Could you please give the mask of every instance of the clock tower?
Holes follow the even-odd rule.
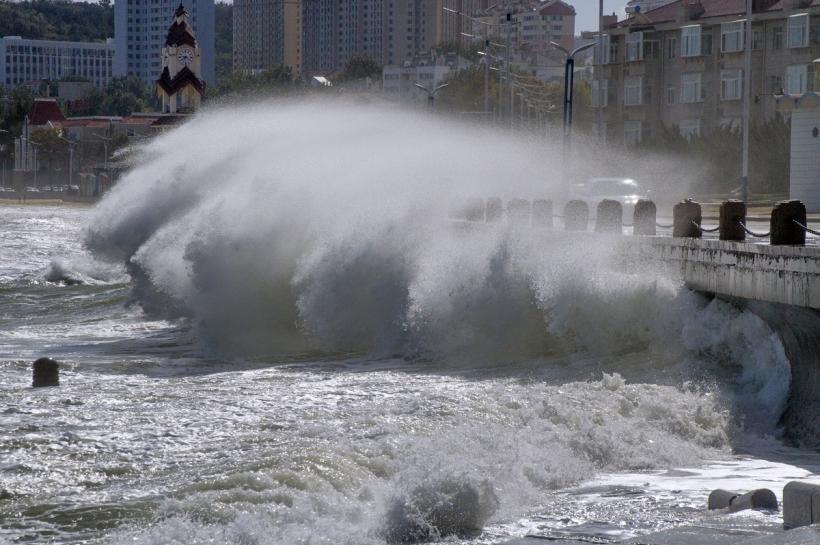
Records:
[[[157,82],[157,93],[162,101],[162,113],[186,113],[195,111],[200,105],[205,89],[205,84],[201,77],[201,53],[192,29],[187,20],[188,15],[184,6],[180,4],[175,13],[174,23],[170,26],[161,55],[162,63],[162,71]]]

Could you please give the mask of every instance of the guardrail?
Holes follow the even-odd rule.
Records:
[[[554,214],[554,202],[544,199],[529,200],[515,198],[508,201],[505,209],[503,201],[496,196],[485,200],[478,198],[468,200],[462,208],[450,215],[454,218],[474,222],[499,223],[506,217],[511,224],[550,229],[554,227],[554,218],[562,219],[566,231],[587,231],[592,219],[595,232],[621,234],[624,227],[632,227],[634,236],[655,236],[658,229],[672,229],[672,237],[691,238],[702,238],[703,233],[717,233],[720,240],[743,242],[747,236],[769,240],[770,245],[806,245],[806,233],[820,237],[820,231],[808,228],[806,206],[800,200],[787,200],[776,203],[771,211],[769,232],[759,233],[751,230],[747,225],[747,205],[741,200],[727,200],[720,205],[718,226],[703,226],[702,205],[690,198],[673,205],[673,222],[668,225],[657,223],[657,206],[650,200],[639,200],[634,207],[632,223],[624,223],[622,205],[619,201],[604,199],[597,205],[595,218],[591,218],[588,204],[581,200],[570,200],[565,204],[562,215]]]

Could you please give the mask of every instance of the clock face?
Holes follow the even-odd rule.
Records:
[[[190,64],[193,60],[194,56],[194,52],[191,49],[185,48],[179,51],[177,57],[180,63],[186,66]]]

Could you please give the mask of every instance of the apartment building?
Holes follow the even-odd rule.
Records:
[[[233,0],[233,70],[239,72],[257,72],[285,65],[297,74],[301,71],[302,61],[302,0]]]
[[[367,55],[383,65],[400,64],[420,53],[428,51],[442,40],[442,0],[302,0],[302,70],[306,75],[328,74],[340,70],[354,54]]]
[[[382,90],[387,99],[406,99],[427,100],[428,93],[414,84],[418,83],[428,89],[434,89],[443,82],[451,71],[466,67],[464,61],[453,54],[440,57],[434,55],[422,56],[407,62],[400,66],[386,66],[383,71],[383,83]]]
[[[47,80],[54,81],[72,78],[87,80],[99,89],[105,88],[113,75],[114,44],[112,39],[98,43],[23,39],[19,36],[7,36],[0,39],[0,86],[12,87],[22,84]]]
[[[654,10],[637,14],[608,28],[604,41],[602,75],[593,82],[593,106],[604,109],[600,129],[611,143],[634,144],[648,138],[663,127],[677,127],[681,134],[688,137],[701,134],[720,126],[739,126],[742,118],[744,53],[745,0],[677,0]],[[783,94],[797,96],[815,90],[815,61],[820,55],[820,0],[754,0],[752,27],[751,117],[760,120],[771,118],[779,110],[777,97]]]
[[[214,7],[214,0],[118,0],[114,5],[115,38],[114,76],[135,75],[149,85],[153,85],[162,68],[161,61],[161,52],[164,45],[168,27],[173,21],[176,8],[181,4],[185,7],[189,16],[189,22],[195,32],[202,57],[202,77],[209,84],[213,84],[215,80]]]

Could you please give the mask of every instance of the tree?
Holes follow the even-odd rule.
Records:
[[[92,92],[93,114],[98,115],[107,115],[126,116],[134,112],[141,112],[149,110],[154,100],[149,88],[136,76],[113,78],[102,92],[96,90]]]
[[[43,128],[32,130],[31,138],[32,143],[36,146],[38,162],[41,165],[46,165],[49,170],[53,170],[55,165],[61,166],[65,163],[68,144],[61,138],[59,129]]]
[[[252,97],[260,97],[286,94],[302,88],[301,82],[295,79],[290,67],[278,66],[255,74],[249,73],[235,73],[221,81],[217,85],[206,97],[210,100],[219,100]]]
[[[369,77],[376,77],[381,78],[382,69],[381,65],[372,58],[365,54],[356,54],[349,59],[338,78],[338,81],[348,81],[362,79]]]

